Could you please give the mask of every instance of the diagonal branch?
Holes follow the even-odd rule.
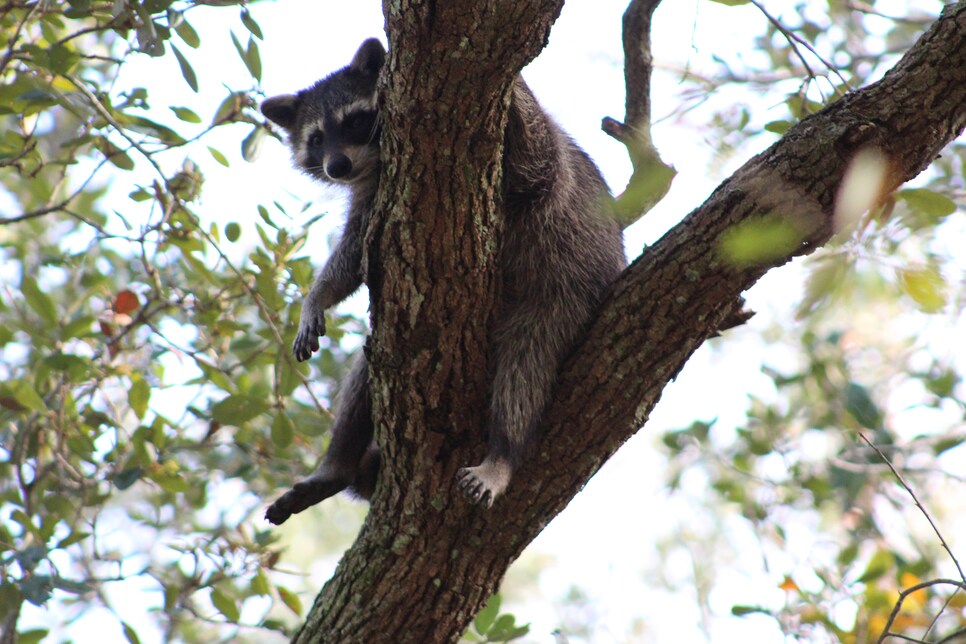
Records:
[[[662,392],[696,349],[740,306],[739,296],[769,270],[826,243],[833,233],[833,213],[837,190],[852,159],[861,150],[877,147],[888,160],[884,191],[888,193],[920,173],[966,126],[966,0],[946,6],[942,15],[881,81],[842,98],[791,128],[781,140],[746,164],[716,189],[712,196],[636,260],[619,279],[587,337],[562,374],[555,401],[547,416],[547,436],[542,450],[511,493],[514,502],[540,506],[544,521],[558,513],[570,499],[562,490],[579,488],[646,420]],[[722,240],[738,226],[777,217],[800,233],[800,242],[759,263],[740,265],[727,261],[721,253]],[[541,489],[536,499],[530,486]]]

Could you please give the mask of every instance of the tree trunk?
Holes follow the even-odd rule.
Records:
[[[563,2],[542,0],[451,3],[416,0],[384,4],[391,47],[383,97],[383,178],[376,212],[366,239],[373,330],[369,343],[374,414],[383,460],[380,482],[362,531],[317,599],[296,642],[455,642],[523,549],[566,505],[615,450],[642,426],[663,390],[697,348],[741,307],[740,295],[770,269],[829,240],[836,194],[848,165],[859,150],[877,147],[888,160],[885,193],[920,173],[966,125],[966,0],[947,7],[942,16],[882,81],[852,93],[791,128],[785,137],[726,180],[710,198],[640,257],[620,277],[583,342],[564,369],[537,449],[490,511],[469,505],[455,487],[456,469],[479,462],[486,450],[483,432],[487,335],[497,283],[495,260],[500,231],[500,160],[510,81],[540,51]],[[777,216],[800,233],[801,243],[766,263],[738,266],[721,258],[721,240],[736,224]]]

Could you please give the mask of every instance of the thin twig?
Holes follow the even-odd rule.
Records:
[[[930,23],[932,19],[924,17],[920,19],[913,18],[905,16],[897,16],[886,14],[878,10],[868,3],[859,1],[846,2],[846,7],[857,12],[882,18],[890,21],[920,26]]]
[[[957,591],[966,589],[966,583],[955,580],[942,578],[919,583],[900,592],[899,598],[894,606],[881,635],[877,641],[877,644],[882,644],[886,637],[895,637],[909,641],[921,642],[923,640],[910,638],[897,633],[890,632],[891,627],[898,614],[905,599],[913,593],[935,585],[952,585],[956,587]],[[963,632],[958,631],[950,636],[941,640],[942,642],[951,641],[951,637]]]
[[[786,27],[778,19],[768,12],[758,0],[749,0],[782,34],[792,47],[795,54],[800,60],[811,78],[818,78],[818,75],[813,71],[795,43],[800,44],[819,60],[826,68],[837,76],[848,89],[852,89],[851,85],[847,79],[839,72],[838,68],[828,61],[817,52],[811,44]],[[843,95],[843,93],[839,88],[832,86],[839,95]]]
[[[923,635],[924,640],[930,633],[937,624],[940,618],[949,606],[958,593],[960,592],[961,588],[957,588],[954,592],[947,597],[943,605],[936,614],[931,621]]]
[[[85,223],[94,227],[103,232],[100,228],[89,221],[68,209],[71,202],[85,191],[90,183],[102,167],[107,163],[108,159],[102,159],[80,186],[69,195],[60,201],[31,211],[26,212],[10,217],[0,217],[0,225],[10,224],[39,217],[56,212],[64,212],[79,219]]]
[[[35,9],[40,5],[34,4],[28,8],[20,22],[9,35],[9,44],[0,62],[0,74],[3,74],[7,66],[12,59],[22,32],[26,23],[30,18]]]
[[[966,577],[960,564],[948,545],[929,513],[919,500],[916,494],[881,449],[877,446],[862,432],[858,432],[860,438],[874,450],[878,455],[888,466],[898,481],[912,498],[915,504],[925,517],[955,565],[962,581],[963,586],[966,586]]]

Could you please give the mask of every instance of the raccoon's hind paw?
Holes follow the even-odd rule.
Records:
[[[487,508],[492,507],[494,500],[503,493],[508,485],[512,475],[512,467],[509,462],[501,459],[492,459],[488,457],[483,463],[475,467],[460,469],[457,475],[459,487],[467,496],[472,503],[482,505]]]
[[[324,313],[303,313],[303,317],[300,321],[299,329],[295,340],[293,344],[293,353],[296,359],[301,362],[309,359],[313,353],[319,350],[319,337],[324,336],[326,332]]]
[[[266,510],[265,518],[274,525],[281,525],[293,514],[297,514],[346,488],[347,484],[341,481],[321,478],[316,476],[312,476],[297,483],[277,500]]]

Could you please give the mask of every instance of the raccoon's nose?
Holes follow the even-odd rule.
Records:
[[[333,179],[338,179],[346,177],[352,171],[352,164],[349,158],[345,155],[337,154],[328,160],[326,167],[326,173]]]

